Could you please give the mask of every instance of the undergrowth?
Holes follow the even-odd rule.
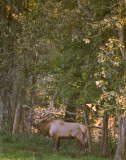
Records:
[[[0,160],[70,160],[77,159],[76,156],[78,149],[78,145],[76,140],[61,140],[60,150],[60,154],[55,154],[54,149],[54,141],[51,139],[33,134],[29,136],[28,135],[23,136],[19,134],[13,135],[10,133],[8,133],[0,132]],[[113,158],[111,157],[107,158],[103,158],[99,156],[99,153],[91,156],[89,156],[88,160],[112,160]],[[78,160],[86,160],[87,158],[86,154],[82,151]]]

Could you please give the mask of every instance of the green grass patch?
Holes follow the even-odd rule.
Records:
[[[76,140],[61,140],[60,150],[60,154],[55,154],[54,149],[54,141],[51,139],[46,138],[41,136],[32,135],[30,136],[26,136],[16,135],[14,136],[10,134],[7,135],[5,134],[1,135],[0,136],[0,160],[72,160],[77,159],[76,156],[76,155],[78,151],[78,144]],[[89,156],[88,160],[111,160],[114,158],[103,158],[97,155],[93,156]],[[82,151],[78,160],[87,160],[87,158],[86,154]]]

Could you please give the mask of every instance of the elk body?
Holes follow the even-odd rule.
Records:
[[[49,120],[51,121],[45,120],[38,121],[36,120],[32,120],[32,123],[33,127],[37,128],[39,133],[45,136],[48,136],[54,139],[55,143],[55,150],[57,154],[59,150],[60,139],[69,138],[75,138],[77,139],[79,143],[79,148],[78,155],[79,157],[79,154],[83,146],[85,146],[85,142],[84,138],[85,134],[87,131],[87,127],[84,125],[80,123],[76,123],[66,122],[64,120],[60,119],[57,119],[53,120]]]

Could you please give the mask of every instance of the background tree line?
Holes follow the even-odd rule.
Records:
[[[118,129],[119,127],[117,150],[114,158],[122,160],[126,158],[126,118],[125,114],[126,104],[126,70],[125,66],[126,58],[126,52],[125,48],[126,44],[126,0],[105,0],[98,1],[76,0],[71,1],[63,0],[7,0],[0,0],[0,73],[0,130],[7,128],[14,134],[20,132],[24,133],[27,129],[29,133],[29,123],[28,125],[29,110],[23,106],[26,104],[31,107],[40,106],[44,107],[49,106],[49,102],[53,100],[54,93],[57,93],[55,99],[55,107],[59,108],[62,104],[66,106],[66,110],[72,112],[76,112],[79,110],[84,113],[84,118],[87,125],[91,123],[90,115],[103,116],[103,124],[101,144],[101,155],[107,155],[108,137],[108,124],[109,116],[113,116],[115,120],[118,119]],[[89,127],[88,132],[89,147],[91,152],[93,151],[92,144],[91,131]],[[68,117],[67,113],[65,116]]]

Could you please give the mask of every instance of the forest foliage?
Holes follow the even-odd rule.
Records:
[[[64,106],[66,106],[66,110],[73,112],[90,113],[91,117],[98,116],[105,117],[106,111],[109,116],[111,116],[119,122],[119,126],[125,122],[126,98],[126,0],[102,0],[98,1],[88,0],[73,0],[71,1],[63,0],[7,0],[9,1],[0,0],[0,129],[4,129],[7,125],[10,131],[14,133],[20,132],[24,133],[28,125],[29,110],[26,105],[31,108],[35,108],[39,106],[48,108],[50,101],[54,101],[55,108],[64,110]],[[123,150],[120,155],[123,156]]]

